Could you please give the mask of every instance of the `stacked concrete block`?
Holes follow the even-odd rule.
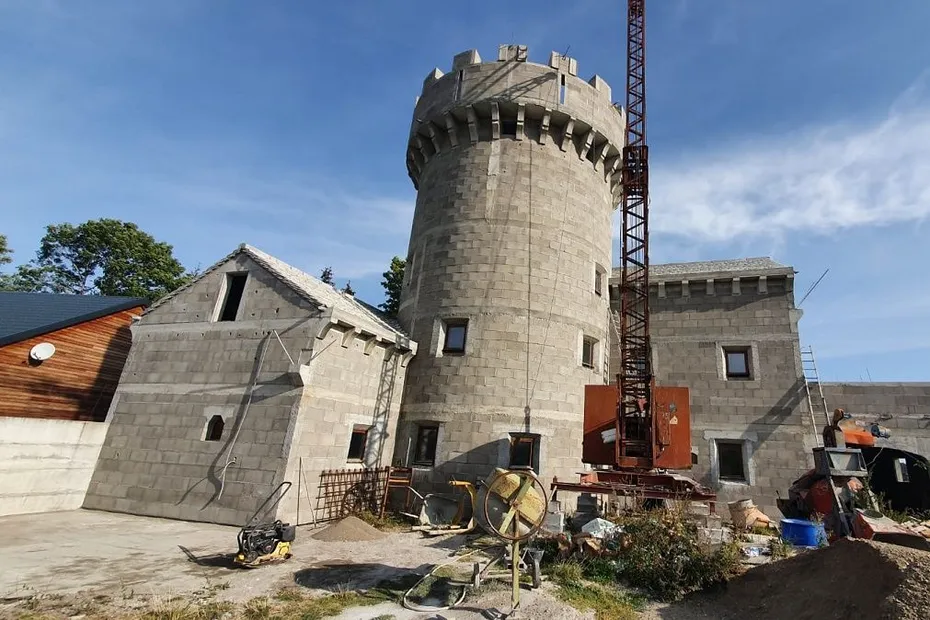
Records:
[[[816,443],[820,429],[812,423],[806,400],[800,358],[797,323],[799,316],[793,301],[793,270],[766,259],[750,259],[741,261],[676,265],[654,265],[651,274],[651,327],[654,371],[657,384],[688,387],[691,394],[693,477],[716,490],[721,502],[750,498],[772,518],[780,516],[775,504],[779,493],[784,498],[790,484],[812,464],[811,449]],[[721,443],[741,445],[745,480],[739,481],[721,477],[718,449]],[[750,377],[727,377],[725,355],[727,350],[746,350]],[[616,273],[611,286],[614,312],[619,312],[620,273]],[[619,350],[613,333],[611,363],[612,372],[619,368]]]
[[[340,304],[341,312],[318,301],[299,285],[309,277],[257,251],[240,250],[205,272],[198,280],[152,307],[133,328],[133,346],[115,400],[111,422],[83,505],[87,508],[228,524],[244,524],[257,512],[259,518],[297,519],[298,510],[303,509],[302,521],[312,521],[320,470],[345,467],[354,423],[371,426],[366,465],[388,463],[400,395],[411,344],[389,328],[373,328],[369,311],[361,306],[353,315],[354,300]],[[229,273],[248,273],[236,321],[216,321]],[[212,438],[209,430],[216,419],[222,420],[222,431]],[[273,500],[291,484],[280,504]]]
[[[611,215],[617,204],[619,155],[624,141],[624,115],[610,102],[609,89],[599,77],[590,84],[577,76],[573,61],[547,65],[528,62],[524,46],[502,46],[499,61],[482,63],[477,53],[459,54],[449,74],[430,74],[414,112],[408,151],[408,171],[418,191],[399,319],[421,347],[408,372],[394,461],[409,465],[420,426],[440,425],[435,465],[418,472],[419,479],[442,484],[451,476],[475,480],[488,475],[495,466],[509,467],[511,432],[538,433],[539,472],[547,484],[553,475],[575,477],[580,467],[584,384],[604,383],[608,306],[605,284],[600,295],[595,292],[595,274],[610,269]],[[468,321],[465,352],[445,353],[443,333],[449,321]],[[582,341],[586,337],[596,341],[593,368],[582,364]]]

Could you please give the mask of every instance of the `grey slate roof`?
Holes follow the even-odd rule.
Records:
[[[788,273],[793,271],[791,267],[777,262],[768,257],[754,257],[750,258],[659,264],[650,265],[650,277],[657,279],[670,279],[677,276],[696,275],[705,275],[721,273],[754,273],[776,271]],[[621,277],[622,268],[613,268],[612,277]]]
[[[6,345],[55,331],[138,306],[147,306],[149,301],[139,298],[108,296],[13,292],[0,292],[0,346]]]
[[[334,308],[353,317],[361,324],[356,327],[371,326],[392,332],[406,339],[407,335],[398,323],[376,308],[350,295],[345,294],[315,277],[250,245],[243,243],[234,251],[201,273],[196,279],[166,296],[148,308],[147,312],[153,310],[167,301],[228,261],[243,253],[293,289],[297,293],[309,301],[325,308]]]

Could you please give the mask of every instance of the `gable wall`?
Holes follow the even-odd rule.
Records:
[[[292,375],[287,351],[295,361],[308,358],[313,339],[320,327],[319,313],[312,305],[246,256],[239,255],[145,315],[133,331],[133,350],[117,394],[112,421],[83,506],[87,508],[242,525],[281,482],[302,388]],[[248,269],[250,275],[236,322],[210,322],[222,290],[226,272]],[[221,441],[204,441],[207,423],[216,414],[226,422]],[[279,334],[283,348],[271,331]]]

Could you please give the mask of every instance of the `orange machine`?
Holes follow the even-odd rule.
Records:
[[[656,468],[678,470],[690,469],[692,465],[690,414],[690,393],[687,387],[656,386],[653,393],[655,431],[653,441],[651,463],[646,464],[648,469]],[[583,462],[592,465],[615,465],[615,442],[605,442],[603,433],[608,433],[616,427],[618,411],[619,391],[616,385],[585,385]]]
[[[621,408],[619,387],[615,385],[585,385],[584,428],[582,462],[597,467],[592,471],[581,472],[579,482],[553,480],[552,487],[555,494],[559,490],[625,496],[637,496],[648,500],[687,499],[708,502],[713,511],[717,494],[692,479],[667,470],[689,470],[692,466],[690,424],[690,393],[687,387],[658,386],[653,388],[652,415],[620,424]],[[642,456],[635,458],[635,465],[617,463],[617,436],[621,440],[644,441]]]

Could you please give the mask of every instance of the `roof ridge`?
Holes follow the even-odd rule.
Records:
[[[250,244],[240,243],[236,249],[203,271],[194,279],[163,297],[149,307],[147,312],[157,308],[183,291],[188,289],[207,275],[238,255],[244,253],[270,273],[292,288],[299,295],[323,308],[333,308],[341,306],[343,310],[354,313],[357,317],[378,327],[389,330],[403,337],[408,338],[402,327],[389,317],[371,309],[370,305],[352,296],[344,294],[331,285],[308,273]]]

